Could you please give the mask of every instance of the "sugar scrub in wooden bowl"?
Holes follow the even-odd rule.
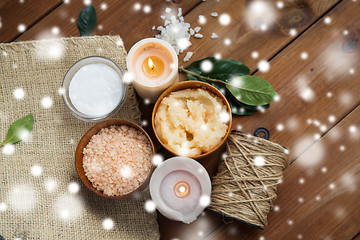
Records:
[[[154,167],[151,162],[152,158],[155,153],[155,149],[150,138],[142,128],[131,122],[120,119],[111,119],[100,123],[91,128],[83,137],[80,141],[76,151],[76,167],[79,175],[84,184],[91,190],[102,196],[110,198],[123,198],[128,196],[135,191],[144,188],[147,184]]]
[[[218,149],[225,141],[230,131],[232,119],[230,107],[225,97],[214,87],[206,83],[195,81],[187,81],[178,83],[167,89],[160,97],[156,103],[153,112],[153,126],[155,134],[161,144],[169,151],[176,155],[198,158],[206,156]]]

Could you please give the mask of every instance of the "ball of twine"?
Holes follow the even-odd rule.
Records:
[[[277,186],[281,181],[284,171],[287,166],[288,150],[277,144],[261,138],[255,137],[239,132],[234,132],[229,135],[227,142],[227,154],[220,163],[217,174],[214,177],[212,182],[213,188],[212,192],[210,209],[224,214],[241,221],[263,228],[267,225],[267,216],[277,195],[276,194]]]

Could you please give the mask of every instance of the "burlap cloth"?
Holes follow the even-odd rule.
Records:
[[[15,151],[11,156],[0,152],[0,234],[7,239],[21,238],[28,239],[159,239],[158,226],[155,213],[149,214],[144,209],[144,201],[150,198],[148,190],[134,198],[123,200],[111,200],[102,198],[84,188],[76,173],[74,162],[74,154],[77,143],[81,137],[93,124],[84,122],[77,119],[68,112],[58,91],[68,69],[77,61],[88,56],[102,56],[112,59],[125,69],[126,65],[125,60],[126,54],[120,36],[106,36],[102,37],[69,38],[58,40],[51,40],[0,44],[0,109],[1,125],[0,132],[1,142],[5,137],[7,130],[12,122],[30,113],[34,114],[34,127],[30,138],[25,142],[15,144]],[[139,123],[140,115],[132,86],[128,92],[127,99],[123,107],[116,116]],[[25,93],[25,98],[18,100],[14,97],[13,91],[18,88],[22,88]],[[50,97],[53,101],[52,107],[45,109],[41,104],[41,100],[45,97]],[[79,183],[80,190],[77,194],[69,192],[68,187],[71,182]],[[33,176],[30,169],[35,165],[41,166],[43,171],[40,176]],[[114,227],[108,231],[104,228],[111,228],[111,221],[102,222],[108,218],[113,219]]]

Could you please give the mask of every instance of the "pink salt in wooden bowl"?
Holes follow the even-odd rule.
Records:
[[[112,126],[126,125],[134,128],[144,134],[148,140],[151,146],[152,152],[152,156],[156,154],[156,151],[153,143],[150,137],[146,132],[146,131],[136,124],[130,121],[122,119],[110,119],[101,122],[95,125],[86,132],[80,140],[77,147],[75,154],[75,162],[77,173],[81,180],[87,188],[98,195],[102,197],[113,199],[121,199],[130,197],[135,192],[143,190],[149,183],[151,175],[155,168],[155,167],[152,163],[146,180],[135,189],[131,192],[127,194],[116,196],[110,196],[105,194],[101,191],[94,187],[85,174],[83,166],[83,150],[89,142],[92,136],[98,133],[101,129],[106,128]],[[151,163],[152,158],[148,159]]]

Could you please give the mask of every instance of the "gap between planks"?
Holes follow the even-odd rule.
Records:
[[[53,7],[53,8],[46,12],[42,15],[35,21],[30,25],[27,27],[26,31],[23,32],[19,34],[8,42],[11,42],[16,41],[16,40],[28,31],[35,25],[39,22],[44,18],[50,14],[54,11],[64,3],[62,0],[61,2]]]

